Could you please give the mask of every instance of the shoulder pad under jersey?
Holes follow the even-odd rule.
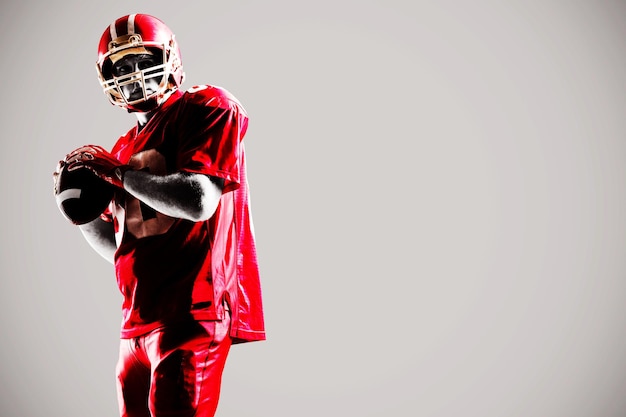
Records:
[[[217,86],[207,85],[200,85],[189,88],[184,95],[185,100],[189,103],[214,107],[229,107],[234,104],[242,108],[243,108],[240,102],[229,92],[225,89]]]

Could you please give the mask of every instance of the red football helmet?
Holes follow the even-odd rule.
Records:
[[[131,14],[116,19],[104,32],[100,40],[98,50],[97,70],[99,79],[105,93],[112,104],[125,108],[129,111],[136,111],[147,112],[159,106],[174,91],[179,88],[184,79],[184,75],[179,47],[171,30],[158,18],[144,14]],[[159,64],[130,73],[119,76],[114,75],[112,69],[114,63],[126,55],[143,53],[150,54],[163,57]],[[143,91],[143,97],[129,101],[122,92],[121,87],[138,82]],[[147,92],[145,81],[153,78],[159,80],[159,86],[156,92]]]

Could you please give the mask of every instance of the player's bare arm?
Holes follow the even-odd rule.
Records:
[[[154,175],[147,172],[130,170],[125,173],[123,183],[124,189],[139,200],[161,213],[172,217],[185,219],[193,221],[201,221],[209,219],[215,211],[220,200],[223,184],[223,179],[200,174],[180,172],[167,175]]]
[[[130,165],[122,164],[118,159],[103,148],[96,145],[87,145],[77,149],[69,154],[67,159],[70,169],[87,168],[99,177],[117,187],[122,188],[141,201],[161,213],[172,217],[195,221],[207,220],[212,216],[216,209],[222,193],[223,179],[208,176],[203,174],[180,172],[164,175],[160,175],[141,170],[133,170]]]
[[[151,174],[147,172],[131,170],[107,155],[106,163],[97,163],[102,157],[103,150],[93,153],[89,147],[82,147],[70,154],[75,156],[67,158],[77,166],[88,168],[101,177],[119,187],[123,188],[133,196],[159,212],[172,217],[185,219],[193,221],[201,221],[209,219],[215,212],[222,193],[223,183],[222,179],[199,174],[180,172],[163,176]],[[113,224],[98,218],[92,221],[78,226],[87,241],[94,250],[108,261],[113,263],[116,246]],[[124,179],[118,178],[120,166],[125,171]]]
[[[113,222],[107,222],[98,217],[94,220],[86,224],[78,225],[84,237],[89,244],[95,251],[112,264],[114,263],[114,254],[116,250],[116,244],[114,234]]]

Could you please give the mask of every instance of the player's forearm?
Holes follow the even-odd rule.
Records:
[[[212,178],[201,174],[177,173],[164,176],[155,175],[142,171],[127,171],[124,176],[124,188],[132,195],[159,212],[172,217],[185,219],[193,221],[201,221],[210,218],[216,210],[222,191],[223,180]]]
[[[114,263],[114,256],[116,249],[116,245],[113,224],[108,222],[106,222],[99,218],[96,219],[88,223],[80,225],[79,228],[87,241],[94,250],[109,262]]]

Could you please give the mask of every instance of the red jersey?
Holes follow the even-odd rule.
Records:
[[[177,90],[154,114],[141,131],[135,127],[117,141],[111,152],[123,163],[159,176],[179,172],[200,173],[224,179],[223,192],[215,214],[207,221],[196,222],[170,217],[154,210],[128,193],[121,191],[116,194],[110,207],[116,238],[115,268],[118,285],[123,297],[123,314],[121,336],[127,338],[139,336],[159,327],[190,319],[201,320],[221,320],[225,314],[223,303],[227,303],[231,311],[231,335],[234,343],[265,339],[259,272],[250,211],[243,140],[248,124],[247,114],[237,99],[224,89],[212,86],[200,86],[183,93]]]

